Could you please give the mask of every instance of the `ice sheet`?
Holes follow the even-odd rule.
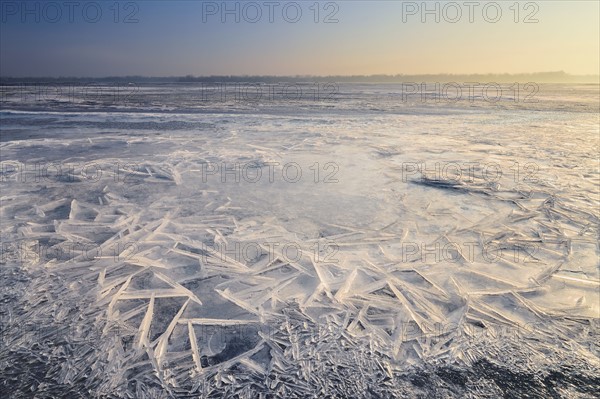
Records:
[[[117,396],[177,395],[192,392],[211,397],[271,392],[282,397],[444,395],[483,397],[484,393],[592,395],[598,386],[599,261],[599,183],[597,98],[589,97],[589,87],[546,87],[540,104],[523,106],[479,102],[442,105],[397,102],[393,86],[345,86],[337,101],[273,103],[196,104],[192,87],[149,87],[125,106],[107,110],[103,103],[24,104],[11,100],[2,109],[2,233],[3,320],[2,371],[5,386],[63,396],[67,390]],[[158,107],[153,92],[167,97],[172,108]],[[506,387],[508,369],[524,385]],[[566,109],[560,105],[561,95],[568,99]]]

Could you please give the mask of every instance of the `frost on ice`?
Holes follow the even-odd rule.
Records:
[[[505,106],[491,110],[484,104],[471,109],[391,104],[354,86],[348,98],[314,109],[315,104],[199,109],[179,114],[155,111],[151,101],[142,109],[105,110],[81,107],[67,114],[51,109],[2,111],[2,342],[0,362],[3,389],[22,395],[54,396],[175,397],[190,393],[202,397],[419,397],[493,397],[522,395],[588,397],[598,394],[599,247],[598,128],[592,104],[558,113],[550,98],[541,107],[542,116]],[[460,166],[461,178],[440,172],[449,164]],[[365,101],[379,101],[380,109],[365,111]],[[566,128],[569,138],[555,140]],[[251,175],[239,175],[251,163]]]

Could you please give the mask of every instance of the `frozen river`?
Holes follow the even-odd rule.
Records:
[[[598,85],[545,85],[519,92],[505,85],[502,98],[481,97],[479,90],[456,101],[412,85],[314,83],[284,89],[278,86],[227,86],[195,84],[135,85],[84,94],[77,88],[39,96],[33,87],[2,87],[1,132],[2,345],[0,351],[1,388],[25,395],[33,389],[41,395],[133,397],[207,396],[350,397],[558,397],[591,398],[599,394],[600,247],[600,145]]]

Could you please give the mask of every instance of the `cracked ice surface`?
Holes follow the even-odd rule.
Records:
[[[9,99],[2,112],[2,369],[3,389],[39,393],[40,397],[84,395],[123,397],[168,397],[192,393],[198,396],[360,397],[399,396],[495,397],[506,395],[589,397],[598,393],[599,247],[599,146],[597,86],[545,86],[539,104],[490,103],[441,104],[401,103],[390,96],[395,86],[345,86],[336,101],[283,104],[213,104],[197,106],[180,87],[145,88],[125,106],[107,109],[101,104],[22,104]],[[172,106],[158,106],[162,94]]]

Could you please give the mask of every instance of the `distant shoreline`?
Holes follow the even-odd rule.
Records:
[[[385,75],[331,75],[327,76],[297,75],[276,76],[270,75],[250,75],[172,76],[167,77],[133,76],[81,77],[0,77],[0,84],[31,83],[50,82],[54,83],[71,82],[117,82],[152,83],[239,82],[271,83],[278,82],[327,82],[350,83],[392,83],[415,82],[469,82],[486,83],[490,82],[501,83],[525,83],[529,82],[542,83],[549,83],[600,84],[600,75],[571,75],[560,71],[558,72],[544,72],[524,74],[433,74],[411,75],[407,74]]]

